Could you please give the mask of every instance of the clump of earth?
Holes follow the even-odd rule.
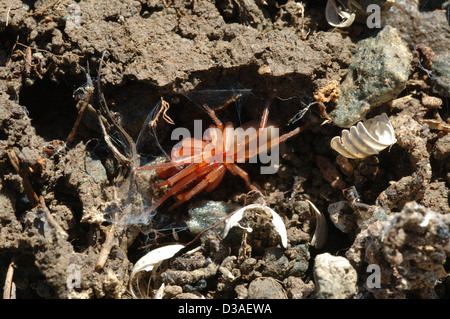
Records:
[[[449,298],[450,213],[449,204],[450,171],[449,108],[450,84],[450,34],[448,1],[374,1],[380,8],[379,17],[367,12],[368,1],[339,1],[340,8],[356,14],[355,22],[346,28],[330,27],[325,14],[328,1],[186,1],[180,0],[96,1],[14,1],[0,2],[0,272],[4,298],[156,298],[173,299],[432,298]],[[270,102],[269,118],[284,134],[305,126],[305,130],[280,144],[276,174],[261,174],[262,163],[239,163],[258,190],[250,190],[242,178],[227,173],[215,191],[201,193],[170,211],[176,199],[171,197],[154,211],[147,210],[171,188],[151,186],[162,179],[154,170],[135,172],[138,166],[165,162],[176,142],[171,135],[179,127],[193,133],[200,119],[203,131],[213,122],[202,105],[207,104],[223,122],[232,122],[235,128],[249,121],[260,121],[265,105]],[[358,159],[345,158],[330,147],[331,139],[357,123],[386,112],[395,131],[396,143],[377,154]],[[287,246],[267,215],[249,213],[224,237],[224,226],[228,215],[249,204],[269,205],[281,218],[286,229]],[[130,275],[135,264],[151,250],[174,244],[186,245],[178,253],[136,277]],[[320,219],[308,203],[313,203],[324,217]],[[379,19],[379,25],[369,27],[368,19]]]

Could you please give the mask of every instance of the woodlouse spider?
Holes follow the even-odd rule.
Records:
[[[156,169],[157,174],[166,181],[154,184],[153,187],[160,187],[165,185],[172,186],[165,195],[153,204],[145,213],[149,213],[155,210],[171,196],[176,195],[178,201],[168,209],[171,210],[203,191],[211,192],[220,184],[227,170],[233,174],[241,177],[250,189],[257,189],[250,181],[248,173],[237,165],[237,161],[241,163],[271,149],[280,143],[304,130],[310,124],[308,123],[281,136],[272,137],[275,126],[268,123],[270,100],[265,107],[261,120],[249,122],[236,129],[231,122],[223,124],[216,115],[214,111],[205,104],[204,107],[214,123],[204,134],[203,139],[193,138],[185,138],[172,149],[170,162],[160,164],[144,166],[134,169],[138,171]]]

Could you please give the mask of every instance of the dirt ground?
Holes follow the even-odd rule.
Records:
[[[361,13],[351,28],[331,28],[325,16],[326,1],[263,0],[7,0],[0,2],[0,281],[6,298],[163,298],[247,299],[297,299],[297,298],[450,298],[450,10],[444,1],[373,1],[394,3],[388,11],[381,11],[381,28],[368,28]],[[193,132],[195,120],[201,119],[205,130],[212,121],[201,106],[206,102],[222,121],[231,121],[235,125],[260,119],[264,107],[270,100],[269,119],[279,126],[283,135],[309,122],[307,129],[280,145],[277,174],[260,174],[260,163],[239,164],[261,191],[251,192],[240,178],[228,173],[212,193],[202,193],[171,211],[168,208],[176,201],[170,198],[154,212],[145,211],[165,193],[168,187],[152,187],[159,177],[153,171],[134,172],[132,169],[149,162],[162,161],[174,144],[170,133],[179,126]],[[353,66],[362,43],[375,40],[387,24],[395,29],[407,53],[407,79],[362,117],[369,118],[386,111],[395,130],[397,142],[378,154],[363,159],[345,159],[330,147],[330,140],[343,130],[327,118],[337,108],[339,98],[345,96],[346,79],[352,79]],[[231,212],[248,204],[265,204],[280,215],[287,229],[287,248],[266,215],[253,211],[223,239],[223,223],[197,238],[199,232],[220,221]],[[153,273],[143,272],[136,277],[130,276],[135,263],[148,252],[168,244],[189,244],[174,257],[167,260]],[[365,91],[363,80],[372,81],[373,75],[353,73],[354,87]],[[312,202],[325,217],[325,229],[307,202]],[[376,80],[387,87],[393,83],[381,74]],[[312,239],[318,227],[321,231],[319,243]],[[379,269],[376,281],[370,269]]]

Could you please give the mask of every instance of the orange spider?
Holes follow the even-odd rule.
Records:
[[[265,107],[261,121],[253,121],[240,126],[242,130],[234,129],[232,122],[228,122],[224,125],[218,118],[213,110],[206,105],[203,106],[215,124],[210,126],[202,140],[194,138],[185,138],[178,144],[182,146],[175,146],[172,150],[170,162],[140,167],[134,170],[138,171],[156,169],[157,174],[162,178],[167,180],[153,185],[155,188],[167,185],[171,186],[167,193],[149,208],[146,213],[152,212],[171,196],[176,194],[178,201],[168,209],[171,210],[203,191],[211,192],[220,184],[227,170],[234,175],[239,175],[245,182],[250,189],[257,189],[250,181],[248,173],[237,165],[236,162],[242,162],[272,148],[287,139],[303,131],[309,123],[279,137],[271,138],[271,132],[275,126],[271,124],[267,126],[270,100]],[[254,127],[253,135],[242,135],[242,131]],[[256,141],[257,147],[249,148],[250,144]]]

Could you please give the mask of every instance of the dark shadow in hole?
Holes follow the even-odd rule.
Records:
[[[2,32],[0,34],[0,66],[6,66],[11,56],[11,51],[15,43],[17,36],[17,34],[13,32],[8,28],[7,28]]]
[[[154,5],[150,5],[146,3],[142,3],[141,6],[140,15],[141,17],[146,19],[150,18],[153,13],[156,12],[163,11],[165,8],[165,6],[163,2],[160,3],[156,1],[155,3],[154,1]]]
[[[89,232],[90,228],[89,224],[85,223],[81,223],[81,219],[83,214],[82,203],[79,197],[74,195],[74,191],[66,186],[63,178],[60,178],[55,186],[55,198],[59,205],[63,205],[67,206],[70,212],[65,213],[73,216],[65,216],[66,219],[71,219],[73,220],[68,222],[74,224],[68,231],[69,236],[68,240],[72,245],[75,252],[81,252],[85,250],[89,245],[90,240],[89,236],[93,236]]]
[[[72,88],[63,84],[57,84],[47,79],[36,80],[35,84],[27,87],[23,87],[20,93],[19,101],[20,105],[25,106],[29,112],[30,117],[38,135],[49,141],[55,139],[65,140],[69,134],[77,117],[76,102],[73,98],[73,92]]]
[[[419,2],[418,7],[419,11],[424,12],[438,10],[443,9],[442,6],[444,4],[445,0],[419,0]]]
[[[0,277],[3,283],[9,264],[13,257],[15,266],[14,269],[13,280],[16,290],[16,299],[41,299],[47,297],[52,297],[52,293],[51,288],[46,285],[44,276],[40,272],[35,263],[35,259],[29,250],[5,250],[0,253]]]
[[[25,195],[17,193],[15,196],[17,196],[17,199],[15,205],[15,215],[17,219],[21,220],[27,211],[33,208],[29,200]]]

